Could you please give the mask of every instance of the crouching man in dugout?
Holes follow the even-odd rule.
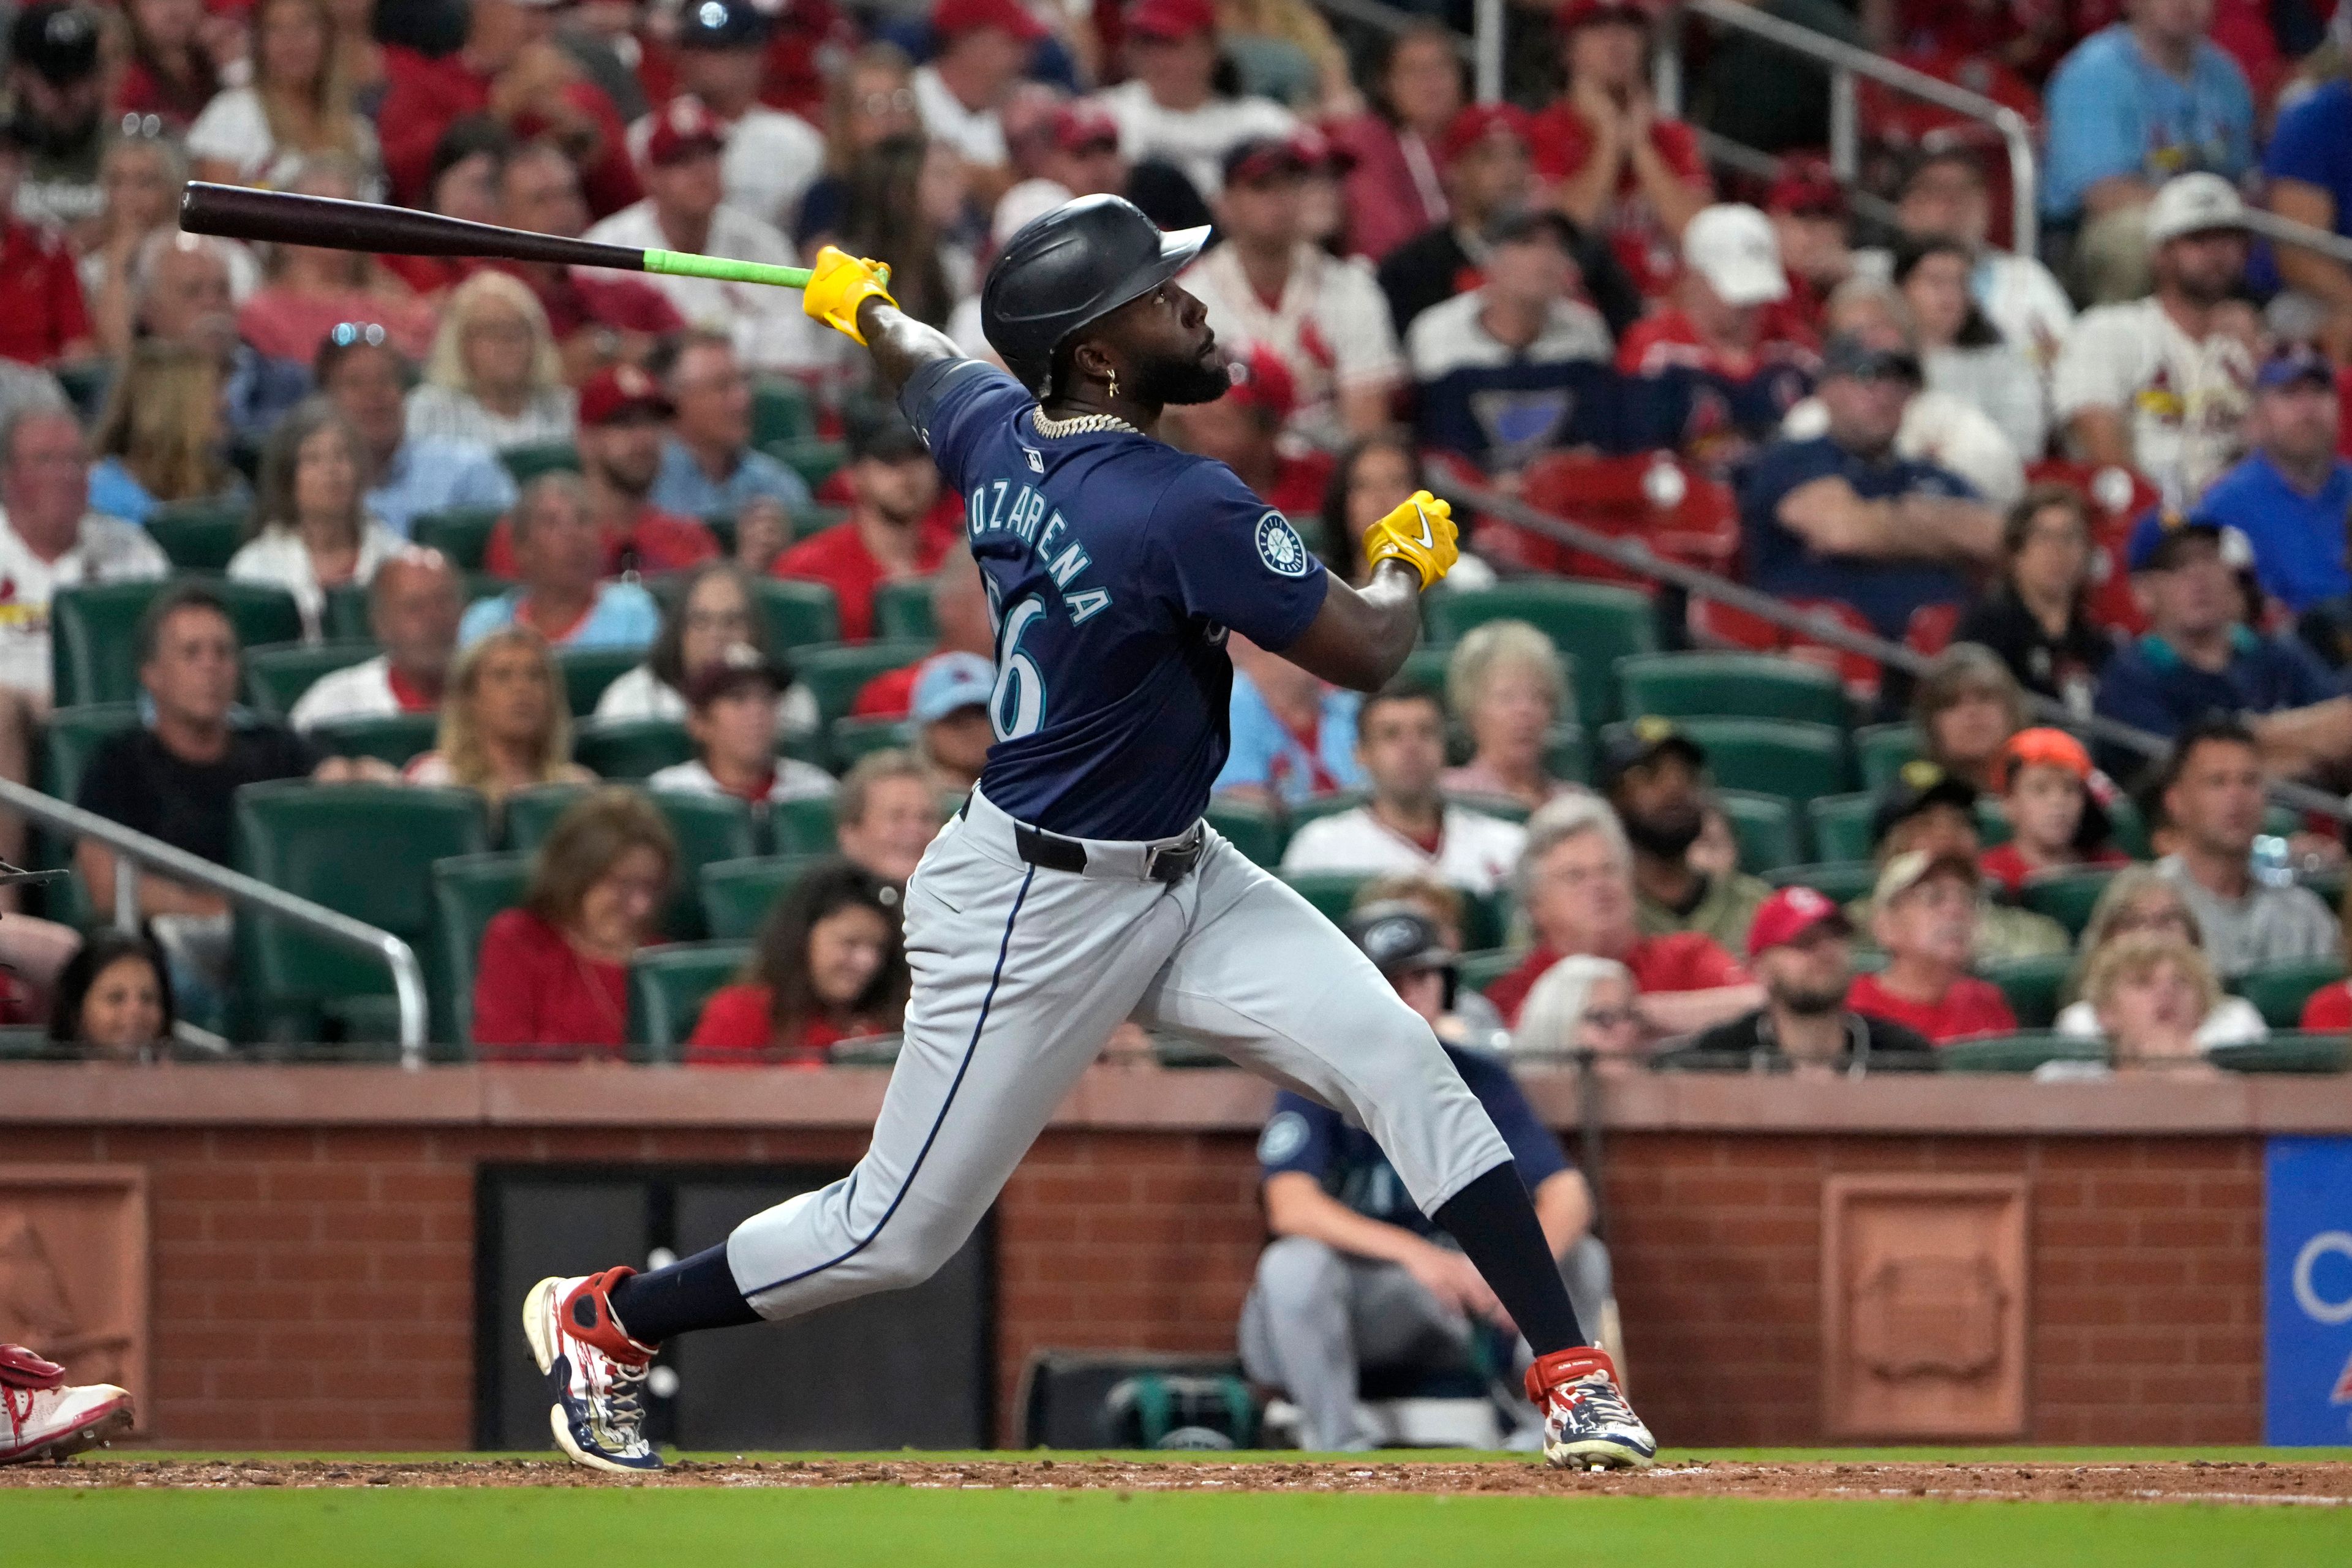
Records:
[[[1468,1373],[1479,1383],[1514,1389],[1530,1352],[1477,1269],[1419,1209],[1370,1134],[1335,1110],[1285,1090],[1261,1134],[1262,1195],[1273,1239],[1261,1256],[1239,1325],[1240,1356],[1251,1380],[1283,1391],[1298,1410],[1298,1446],[1309,1451],[1365,1451],[1398,1438],[1359,1397],[1361,1373]],[[1596,1339],[1623,1365],[1607,1252],[1591,1233],[1591,1190],[1496,1056],[1443,1047],[1507,1143],[1580,1322],[1600,1325]],[[1456,983],[1453,953],[1427,916],[1408,903],[1372,904],[1351,916],[1348,931],[1407,1004],[1434,1026],[1452,1004]],[[1541,1431],[1516,1397],[1496,1403],[1507,1422],[1527,1426],[1508,1437],[1509,1447],[1540,1446]]]

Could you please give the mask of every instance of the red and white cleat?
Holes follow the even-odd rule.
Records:
[[[1526,1390],[1543,1415],[1546,1459],[1554,1467],[1574,1468],[1647,1468],[1655,1463],[1656,1442],[1619,1389],[1612,1360],[1599,1348],[1584,1345],[1537,1359],[1526,1373]]]
[[[538,1367],[548,1376],[551,1430],[558,1446],[578,1464],[622,1473],[642,1473],[665,1468],[645,1436],[642,1393],[655,1350],[628,1338],[612,1314],[606,1293],[635,1270],[616,1267],[592,1276],[541,1279],[528,1294],[521,1317]]]
[[[68,1385],[64,1368],[19,1345],[0,1344],[0,1465],[46,1458],[60,1464],[77,1453],[103,1444],[132,1424],[132,1400],[128,1391],[111,1384]]]

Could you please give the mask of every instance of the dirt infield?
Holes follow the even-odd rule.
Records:
[[[446,1462],[341,1460],[110,1460],[0,1470],[0,1489],[490,1488],[704,1487],[743,1488],[909,1487],[921,1489],[1320,1493],[1529,1494],[1811,1499],[1931,1498],[1949,1500],[2182,1501],[2352,1507],[2352,1464],[2216,1461],[2099,1463],[2030,1462],[1703,1462],[1664,1466],[1646,1473],[1570,1474],[1527,1462],[1139,1461],[1036,1458],[988,1461],[683,1460],[655,1478],[615,1478],[551,1460],[456,1459]]]

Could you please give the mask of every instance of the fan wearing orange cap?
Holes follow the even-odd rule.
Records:
[[[2104,802],[2114,795],[2114,786],[2094,768],[2089,753],[2076,738],[2054,728],[2032,728],[2011,736],[1994,763],[1992,778],[2012,833],[2009,841],[1981,854],[1979,868],[2015,896],[2030,879],[2043,873],[2085,867],[2121,867],[2131,858],[2109,841],[2112,826]]]
[[[1223,462],[1243,482],[1276,510],[1292,516],[1312,514],[1320,508],[1336,463],[1331,455],[1283,439],[1282,432],[1296,405],[1296,382],[1277,354],[1264,344],[1252,344],[1236,355],[1246,373],[1224,396],[1212,403],[1171,408],[1166,418],[1174,444],[1189,451]]]

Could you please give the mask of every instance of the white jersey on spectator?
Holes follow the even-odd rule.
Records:
[[[318,725],[349,720],[397,716],[404,710],[391,686],[389,655],[380,655],[320,677],[309,687],[289,710],[288,722],[296,731],[306,732]]]
[[[1428,873],[1451,885],[1476,894],[1491,894],[1508,883],[1526,837],[1520,825],[1449,804],[1443,811],[1440,842],[1434,854],[1381,822],[1367,805],[1309,821],[1291,838],[1280,866],[1283,875],[1321,871],[1371,874],[1406,872]]]
[[[1010,161],[999,113],[992,108],[975,110],[967,108],[953,93],[934,65],[925,64],[912,72],[911,88],[925,133],[950,145],[968,162],[989,167],[1002,166]]]
[[[1966,479],[1990,506],[2002,510],[2021,497],[2027,485],[2024,466],[2020,455],[1987,414],[1974,405],[1942,391],[1922,390],[1907,405],[1894,444],[1898,456],[1907,459],[1932,462]],[[1816,439],[1828,432],[1828,412],[1817,396],[1810,396],[1794,405],[1784,418],[1781,434],[1794,440]]]
[[[593,711],[598,720],[661,720],[683,723],[689,709],[682,694],[661,680],[649,665],[640,663],[607,685]],[[817,729],[820,715],[813,694],[804,683],[795,682],[778,701],[779,728],[787,734],[803,734]]]
[[[1978,257],[1969,277],[1969,294],[1982,313],[2005,341],[2026,353],[2045,377],[2077,318],[2073,302],[2054,275],[2038,258],[1990,248]],[[1864,248],[1853,252],[1854,275],[1892,283],[1894,257],[1886,248]]]
[[[2228,332],[2215,332],[2200,342],[2189,338],[2153,296],[2142,300],[2095,308],[2081,316],[2056,362],[2053,384],[2053,413],[2061,426],[2084,409],[2108,407],[2121,415],[2129,433],[2136,468],[2158,487],[2168,508],[2187,512],[2205,489],[2242,455],[2255,364],[2246,343]]]
[[[53,561],[44,561],[33,553],[0,510],[0,684],[48,699],[52,692],[50,605],[56,590],[102,582],[161,579],[172,569],[163,551],[143,530],[120,520],[94,513],[83,517],[78,544]]]
[[[826,151],[823,134],[799,116],[756,104],[728,126],[719,164],[725,204],[782,230],[790,230],[805,191],[824,173]],[[634,163],[642,166],[654,120],[648,114],[633,122],[626,134]]]
[[[1420,313],[1407,329],[1406,357],[1415,382],[1433,382],[1457,369],[1499,367],[1515,363],[1548,364],[1582,361],[1611,362],[1614,344],[1599,312],[1583,302],[1562,299],[1553,302],[1542,331],[1526,348],[1514,348],[1491,336],[1482,322],[1483,293],[1475,290],[1457,295]]]
[[[771,804],[830,796],[835,790],[836,781],[823,770],[798,759],[778,757],[772,783],[765,799]],[[719,796],[727,793],[704,763],[698,760],[673,765],[657,771],[646,781],[647,789]]]
[[[662,291],[692,326],[730,333],[746,366],[760,371],[792,371],[817,363],[816,344],[797,291],[752,283],[648,274],[645,279]],[[790,240],[773,226],[723,204],[714,212],[705,249],[709,254],[778,266],[799,266],[799,258]],[[649,197],[592,226],[585,238],[636,249],[674,247],[660,229]]]
[[[500,452],[518,447],[572,442],[576,437],[576,395],[570,387],[551,386],[534,395],[518,414],[509,416],[489,409],[472,394],[425,382],[413,388],[406,396],[404,415],[408,435],[478,442]]]
[[[1254,342],[1265,344],[1280,356],[1295,378],[1297,402],[1291,426],[1307,437],[1341,436],[1333,399],[1340,393],[1368,388],[1387,391],[1402,381],[1404,370],[1388,304],[1369,266],[1360,258],[1340,260],[1307,242],[1298,246],[1281,298],[1269,310],[1245,276],[1233,245],[1220,246],[1181,276],[1183,286],[1202,300],[1217,339],[1238,353]]]
[[[303,618],[305,640],[315,641],[321,637],[326,593],[318,579],[310,555],[295,529],[274,524],[240,548],[231,559],[226,572],[230,580],[273,584],[285,588],[294,598]],[[372,516],[362,522],[352,583],[364,588],[383,562],[405,547],[403,537]]]
[[[1143,81],[1132,79],[1098,95],[1097,100],[1112,114],[1120,128],[1120,152],[1130,163],[1147,159],[1166,160],[1186,174],[1205,198],[1213,198],[1222,191],[1222,161],[1225,152],[1245,140],[1289,136],[1299,123],[1291,111],[1272,100],[1257,97],[1213,98],[1197,109],[1176,111],[1155,103]]]

